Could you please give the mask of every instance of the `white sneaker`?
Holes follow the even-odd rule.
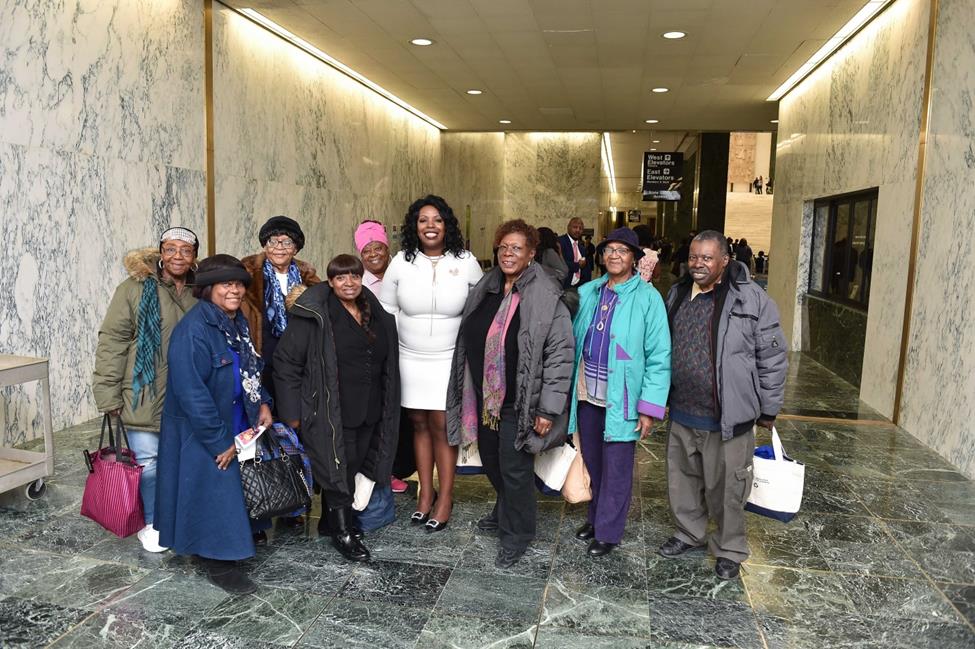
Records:
[[[169,549],[159,544],[159,532],[153,528],[150,524],[138,531],[137,536],[145,550],[151,553],[160,553]]]

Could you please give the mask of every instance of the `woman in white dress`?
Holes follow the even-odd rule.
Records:
[[[414,428],[414,450],[420,485],[417,508],[411,518],[413,524],[425,526],[427,532],[438,532],[446,527],[452,508],[452,492],[458,449],[447,444],[445,413],[447,386],[455,343],[469,289],[484,275],[475,256],[465,249],[458,221],[448,204],[439,196],[429,195],[414,202],[408,210],[402,232],[402,249],[393,259],[385,273],[380,299],[385,308],[396,315],[400,353],[401,405],[407,409]],[[436,464],[440,488],[439,494],[433,490],[433,469]]]

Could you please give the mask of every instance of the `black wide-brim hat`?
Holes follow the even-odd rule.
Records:
[[[641,259],[645,254],[639,244],[639,240],[637,234],[631,229],[627,227],[620,227],[610,232],[605,239],[598,244],[596,248],[596,253],[602,255],[606,245],[612,242],[622,243],[628,246],[633,253],[636,261]]]

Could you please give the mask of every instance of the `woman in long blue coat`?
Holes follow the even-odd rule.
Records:
[[[250,276],[239,260],[230,255],[215,255],[200,262],[194,292],[200,301],[187,313],[173,331],[168,352],[169,373],[161,423],[156,500],[156,523],[162,544],[183,555],[195,555],[212,582],[233,593],[251,593],[257,588],[236,563],[255,554],[251,521],[246,510],[234,442],[235,434],[252,427],[271,425],[270,399],[260,383],[262,362],[250,342],[246,319],[238,313]]]

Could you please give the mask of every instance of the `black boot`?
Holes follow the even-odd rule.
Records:
[[[369,561],[370,553],[361,540],[356,538],[349,527],[350,513],[350,508],[341,508],[326,510],[327,523],[331,532],[332,544],[345,558],[354,561]]]
[[[319,537],[331,536],[333,532],[328,520],[328,516],[324,516],[319,519],[318,528]],[[347,518],[348,528],[351,534],[357,539],[361,541],[364,537],[364,532],[354,523]]]
[[[227,592],[236,595],[244,595],[256,592],[257,586],[246,574],[242,568],[234,561],[219,560],[197,557],[197,563],[212,583]]]

